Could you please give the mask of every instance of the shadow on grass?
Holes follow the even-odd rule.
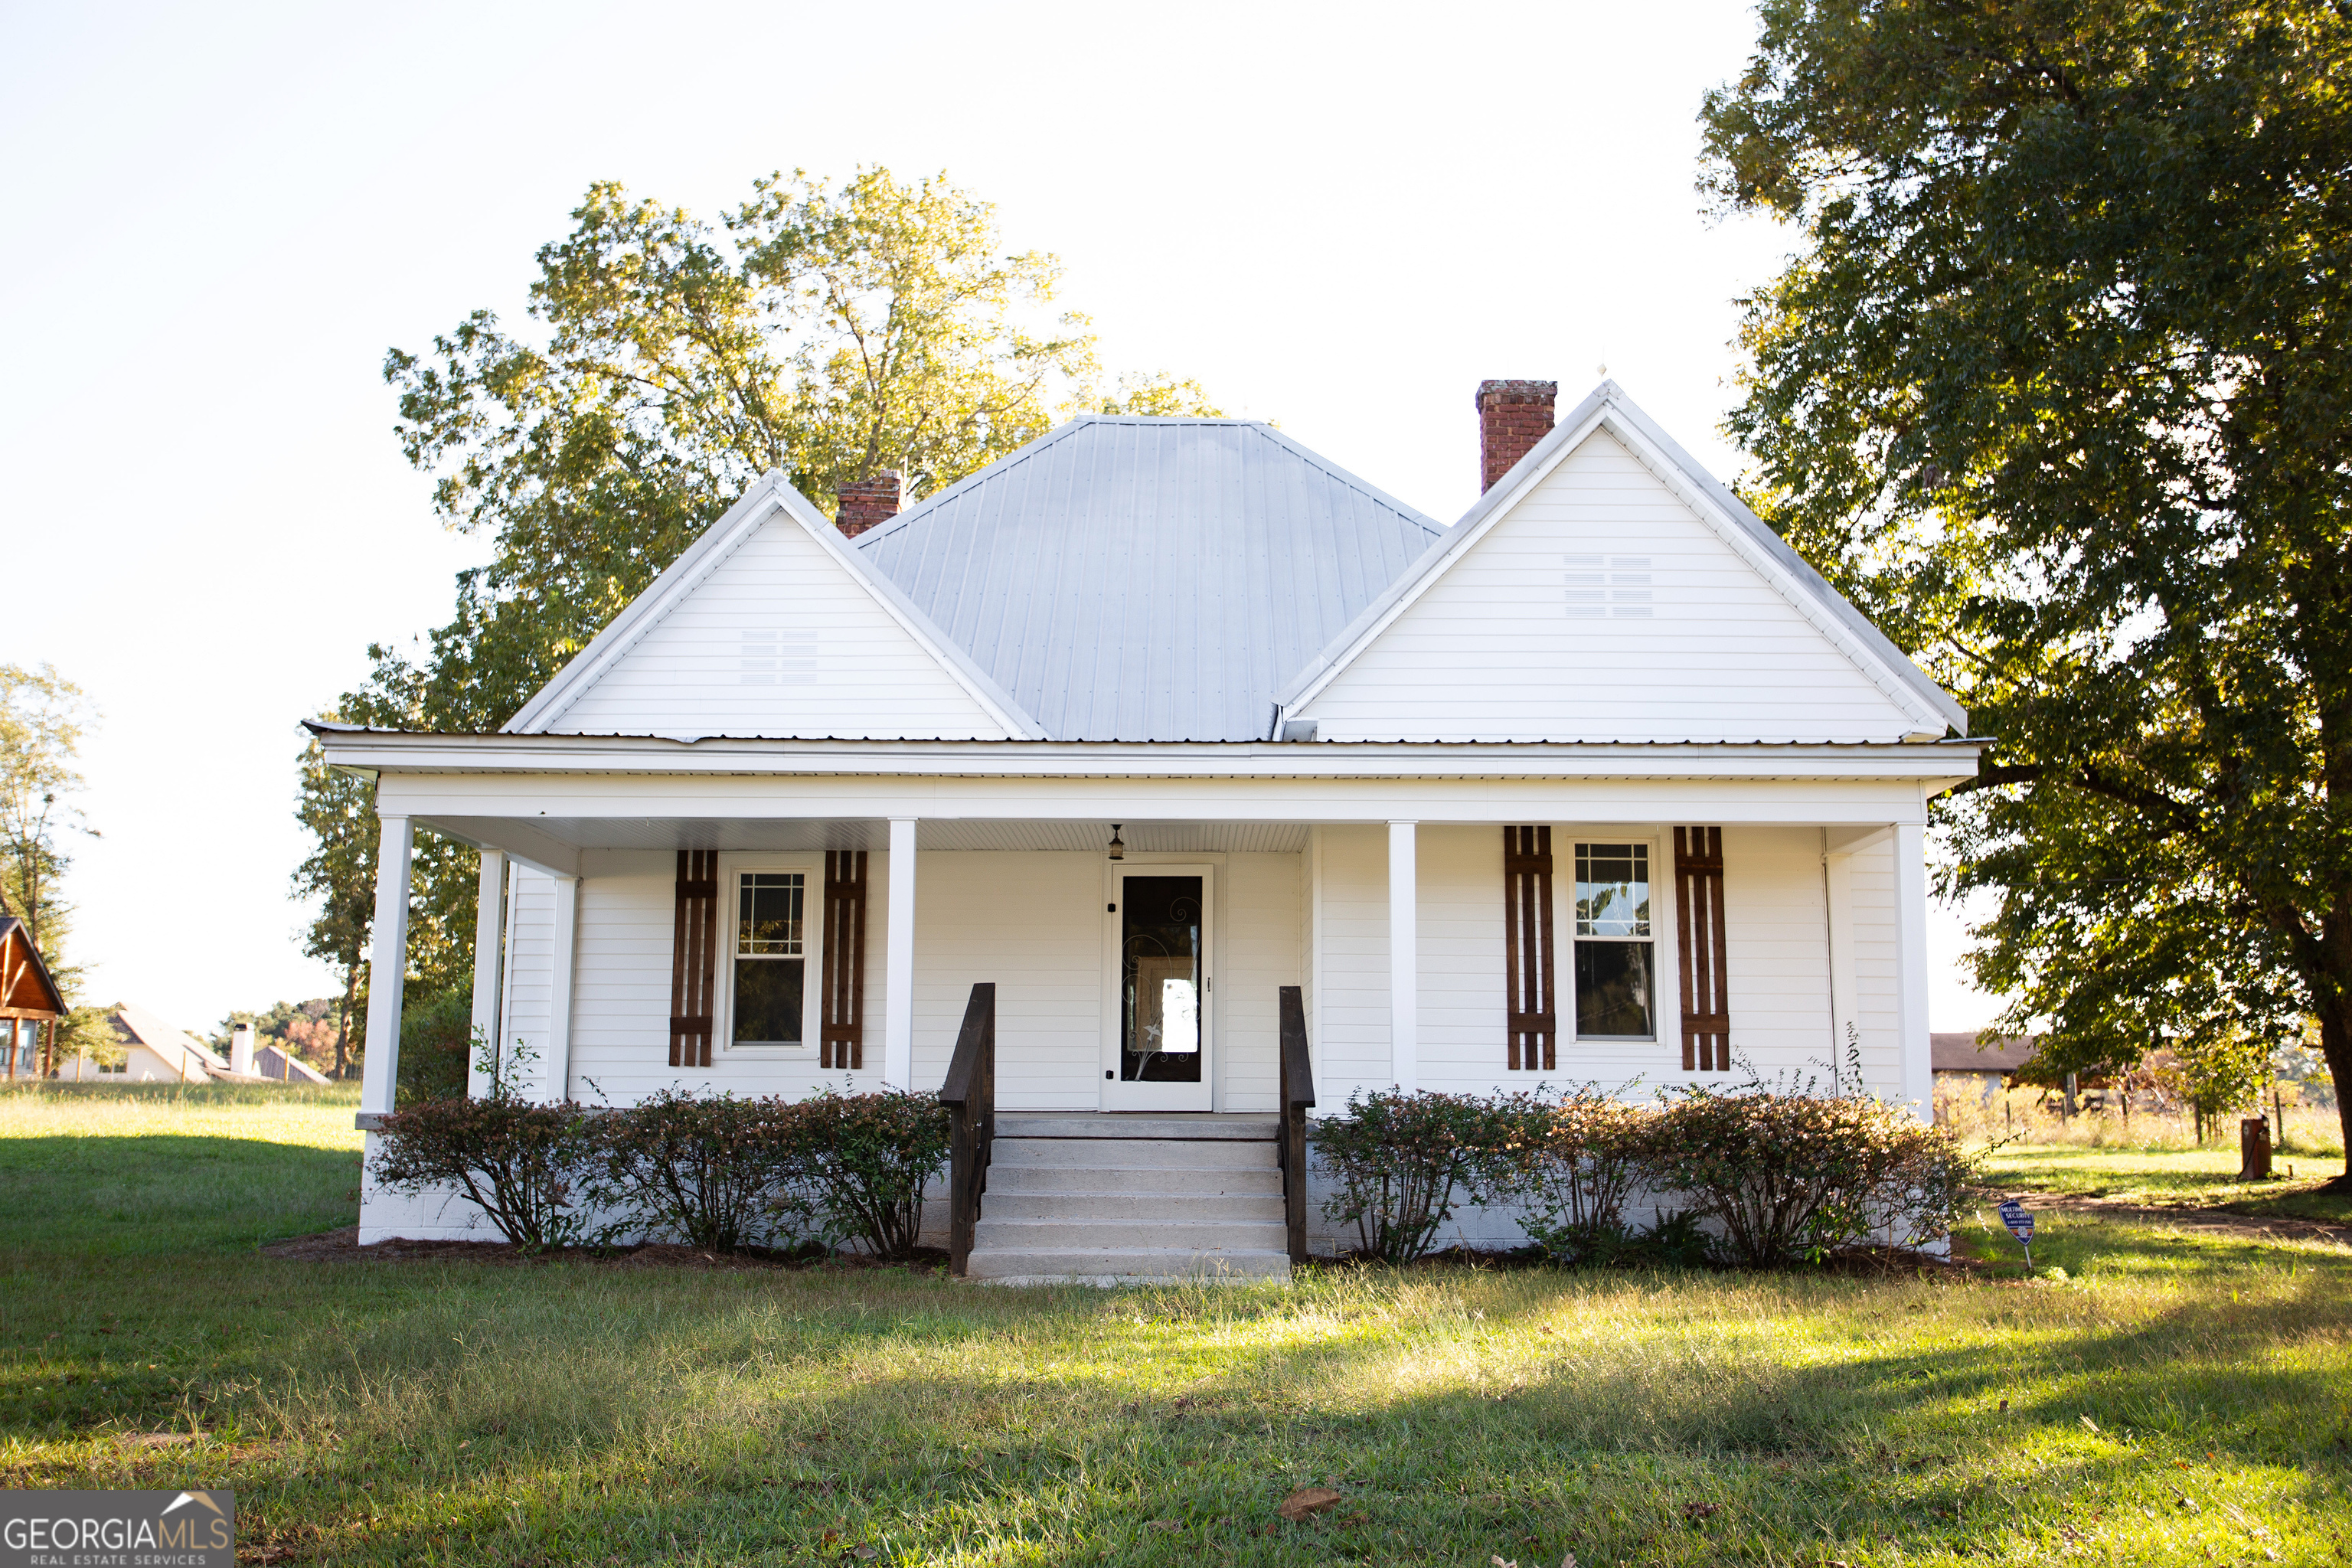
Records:
[[[251,1139],[174,1134],[124,1137],[61,1135],[0,1139],[0,1182],[8,1193],[10,1247],[23,1258],[160,1257],[219,1248],[248,1248],[261,1242],[347,1225],[356,1218],[361,1154]]]

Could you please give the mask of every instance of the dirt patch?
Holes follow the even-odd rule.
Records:
[[[2154,1205],[2075,1194],[2054,1194],[2026,1191],[2015,1194],[2034,1211],[2084,1214],[2137,1223],[2170,1225],[2211,1234],[2231,1236],[2248,1240],[2326,1240],[2352,1246],[2352,1226],[2285,1216],[2245,1215],[2221,1208],[2189,1205]]]
[[[266,1256],[301,1261],[328,1262],[457,1262],[528,1267],[563,1262],[621,1269],[668,1269],[696,1271],[803,1271],[814,1268],[871,1269],[897,1268],[922,1270],[946,1266],[946,1251],[926,1247],[904,1263],[887,1263],[862,1254],[806,1249],[790,1252],[763,1250],[729,1252],[660,1242],[610,1247],[570,1247],[532,1251],[504,1242],[393,1239],[362,1247],[357,1225],[267,1245],[257,1249]]]

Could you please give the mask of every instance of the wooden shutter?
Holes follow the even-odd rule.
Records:
[[[1730,1068],[1725,923],[1724,866],[1720,826],[1675,828],[1674,840],[1684,1070],[1721,1071]]]
[[[821,1066],[826,1068],[862,1068],[863,1011],[867,896],[867,851],[834,851],[826,854],[822,910]]]
[[[717,851],[688,850],[678,852],[675,898],[672,1005],[669,1058],[671,1067],[707,1067],[710,1065],[719,901]]]
[[[1506,826],[1503,831],[1508,1068],[1513,1070],[1555,1070],[1558,1026],[1552,887],[1553,863],[1549,826]]]

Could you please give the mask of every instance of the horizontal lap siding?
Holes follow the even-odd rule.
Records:
[[[1899,944],[1895,906],[1895,846],[1886,842],[1853,855],[1852,865],[1852,914],[1854,939],[1855,1005],[1859,1015],[1864,1076],[1873,1092],[1891,1098],[1902,1089],[1898,964]]]
[[[502,1060],[520,1043],[534,1054],[542,1077],[530,1084],[528,1091],[536,1096],[549,1095],[558,1088],[548,1078],[562,1057],[550,1037],[554,952],[555,883],[552,878],[520,866],[515,868],[514,903],[508,937],[510,962],[505,1001],[505,1030],[500,1045]]]
[[[1735,1079],[1742,1065],[1751,1065],[1765,1077],[1829,1079],[1832,1046],[1826,901],[1820,830],[1814,828],[1725,828],[1723,837],[1727,965]]]
[[[1341,1114],[1352,1089],[1385,1088],[1392,1083],[1389,1008],[1387,831],[1385,827],[1324,827],[1321,901],[1321,989],[1317,1006],[1318,1032],[1314,1038],[1319,1115]]]
[[[1236,1111],[1265,1111],[1279,1108],[1279,987],[1301,984],[1303,965],[1299,946],[1299,913],[1304,858],[1297,855],[1235,853],[1224,864],[1223,955],[1214,981],[1223,1081],[1218,1108]]]
[[[1417,830],[1420,1083],[1424,1089],[1486,1095],[1514,1080],[1559,1079],[1561,1075],[1513,1074],[1507,1070],[1502,832],[1499,827],[1423,827]],[[1568,843],[1554,833],[1556,857]]]
[[[1437,581],[1303,712],[1320,721],[1323,740],[1720,741],[1896,739],[1914,726],[1898,707],[1827,637],[1619,444],[1595,434]],[[1597,619],[1569,616],[1568,554],[1598,555],[1605,580],[1616,576],[1612,556],[1647,559],[1649,616],[1622,618],[1609,601]]]
[[[1098,853],[926,852],[919,860],[915,963],[915,1084],[931,1089],[942,1081],[973,983],[997,984],[996,1084],[999,1107],[1013,1110],[1094,1110],[1098,1108],[1104,957],[1104,858]]]
[[[663,1088],[709,1089],[745,1095],[803,1096],[824,1084],[861,1091],[878,1088],[886,980],[883,956],[887,933],[887,854],[876,853],[870,858],[866,1025],[868,1045],[862,1070],[824,1070],[814,1046],[789,1055],[730,1056],[723,1039],[714,1041],[709,1068],[668,1066],[667,1034],[672,978],[676,856],[666,852],[602,852],[580,889],[571,1068],[572,1093],[600,1103],[632,1103]],[[729,926],[721,914],[718,984],[730,984],[725,951]],[[817,984],[814,965],[806,983]]]
[[[1005,733],[939,662],[875,601],[868,591],[793,523],[778,520],[766,524],[739,547],[550,724],[551,731],[568,733],[678,733],[860,738],[1003,738]]]

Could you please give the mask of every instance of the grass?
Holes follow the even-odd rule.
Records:
[[[2063,1213],[2047,1216],[2035,1253],[2066,1278],[2025,1281],[2011,1261],[1970,1281],[1541,1271],[1320,1269],[1291,1287],[982,1290],[913,1270],[685,1271],[581,1263],[300,1263],[257,1254],[259,1238],[349,1222],[357,1163],[347,1100],[268,1091],[225,1100],[112,1092],[0,1096],[0,1170],[12,1212],[0,1268],[0,1486],[232,1486],[252,1560],[334,1563],[1161,1564],[1387,1563],[2336,1563],[2352,1528],[2352,1251],[2328,1243],[2260,1245]],[[1344,1500],[1313,1521],[1280,1522],[1273,1509],[1293,1487],[1329,1482]],[[1962,1250],[2013,1259],[2008,1237],[1979,1224],[1957,1239]]]

